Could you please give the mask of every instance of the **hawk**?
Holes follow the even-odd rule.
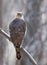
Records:
[[[11,40],[13,43],[16,49],[16,56],[19,61],[21,58],[20,50],[20,46],[24,37],[26,29],[26,25],[24,20],[22,18],[22,14],[23,13],[19,12],[16,14],[16,18],[10,23],[9,28],[10,36]]]

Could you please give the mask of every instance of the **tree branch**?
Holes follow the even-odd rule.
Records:
[[[37,63],[34,59],[29,53],[30,52],[27,52],[23,47],[19,48],[22,50],[20,51],[24,51],[23,52],[29,59],[33,65],[37,65]]]
[[[29,59],[33,65],[37,65],[37,63],[31,55],[22,47],[21,46],[21,51],[25,52],[24,53]],[[0,34],[4,35],[9,41],[11,41],[10,36],[4,31],[0,28]]]
[[[0,34],[4,36],[9,40],[10,40],[10,36],[3,30],[0,28]]]

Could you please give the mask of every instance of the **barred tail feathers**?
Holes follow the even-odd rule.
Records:
[[[21,59],[20,48],[18,47],[16,47],[16,56],[19,61]]]

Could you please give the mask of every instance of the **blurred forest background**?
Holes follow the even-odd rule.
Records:
[[[34,58],[37,62],[38,64],[39,65],[47,65],[47,0],[0,0],[0,26],[3,30],[9,34],[9,23],[16,17],[16,13],[17,11],[21,11],[23,13],[25,21],[27,24],[27,32],[22,45]],[[5,38],[5,37],[0,35],[0,65],[15,65],[16,57],[15,49],[12,43]],[[22,65],[32,65],[28,58],[23,54],[22,55],[22,59],[23,57],[21,64]]]

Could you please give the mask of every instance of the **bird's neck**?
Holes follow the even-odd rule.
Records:
[[[22,17],[18,16],[16,16],[16,18],[21,19],[23,19],[24,21],[24,19],[23,15]]]

